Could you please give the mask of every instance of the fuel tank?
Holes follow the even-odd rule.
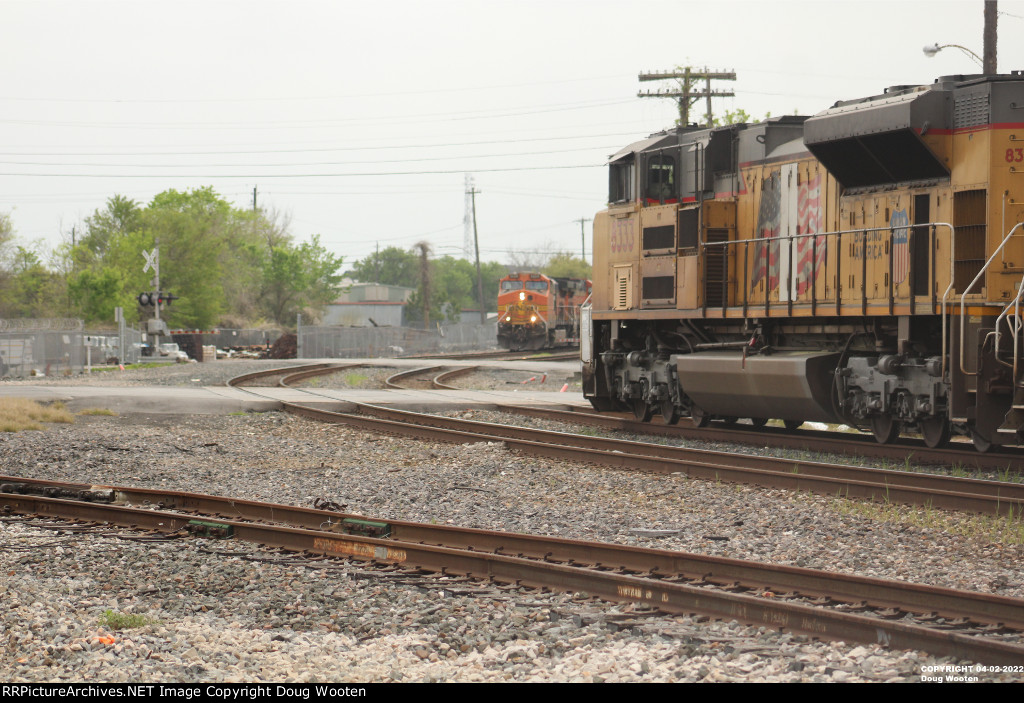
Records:
[[[833,383],[835,367],[841,354],[830,352],[785,352],[744,357],[739,351],[710,351],[671,356],[670,361],[675,364],[681,389],[700,408],[715,415],[745,418],[762,418],[833,423],[842,421],[833,408]]]

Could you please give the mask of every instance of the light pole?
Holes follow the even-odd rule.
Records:
[[[940,51],[946,48],[955,48],[960,50],[972,58],[981,67],[985,66],[981,57],[971,50],[961,45],[953,44],[940,45],[936,44],[930,45],[923,47],[923,52],[930,58],[935,56]]]

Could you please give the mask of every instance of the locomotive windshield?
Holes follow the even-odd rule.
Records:
[[[650,157],[647,163],[647,177],[645,197],[651,200],[665,200],[675,198],[675,163],[672,156],[665,154],[657,154]]]
[[[514,290],[518,290],[523,288],[523,282],[518,280],[501,280],[501,288],[502,292]]]
[[[525,285],[527,290],[536,291],[542,292],[547,290],[548,285],[546,281],[541,280],[537,281],[531,280],[532,281],[527,281]]]

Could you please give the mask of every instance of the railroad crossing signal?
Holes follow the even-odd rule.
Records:
[[[143,271],[145,273],[152,269],[159,276],[159,249],[155,246],[152,252],[147,252],[143,250],[143,254],[146,261]]]
[[[140,306],[144,307],[148,306],[165,305],[169,305],[174,301],[181,298],[170,293],[158,292],[144,292],[137,295],[137,300]]]

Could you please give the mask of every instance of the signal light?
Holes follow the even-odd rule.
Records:
[[[138,294],[137,299],[139,305],[144,307],[149,306],[162,305],[160,306],[169,305],[175,300],[179,299],[181,296],[176,296],[170,293],[158,292],[145,292]]]

